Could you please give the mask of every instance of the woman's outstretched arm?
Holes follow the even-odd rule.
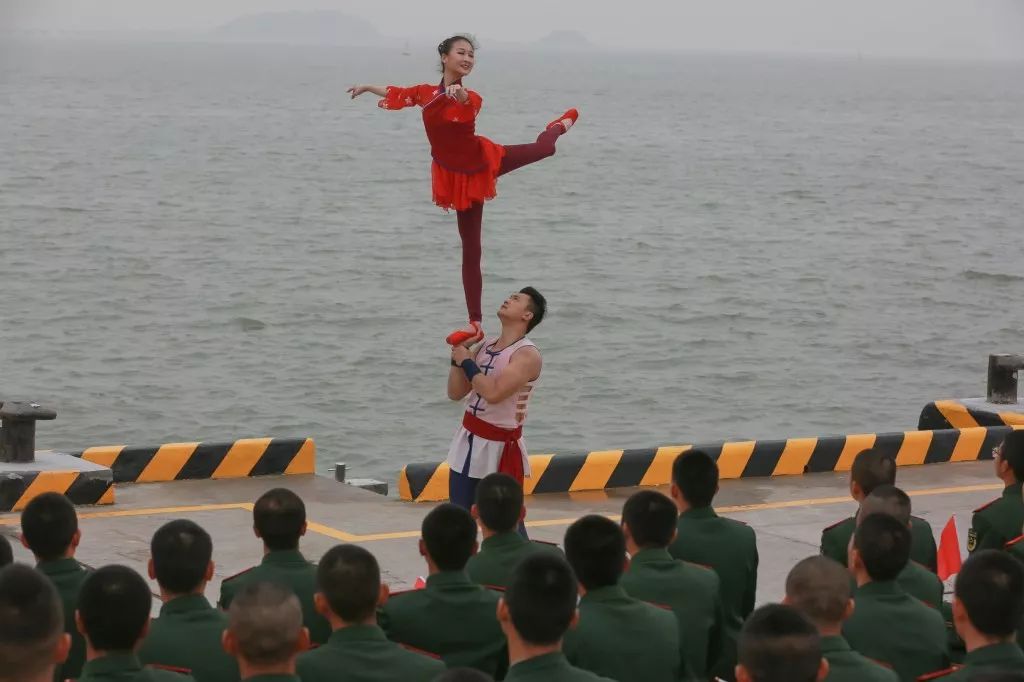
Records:
[[[387,94],[387,86],[369,85],[356,85],[349,88],[347,92],[351,94],[351,98],[353,99],[364,93],[369,92],[380,97],[385,97]]]

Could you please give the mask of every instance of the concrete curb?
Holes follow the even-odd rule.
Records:
[[[1024,425],[1024,404],[996,405],[981,399],[935,401],[926,405],[921,412],[918,425],[919,429],[971,428],[981,426],[1001,426]]]
[[[717,459],[721,479],[760,477],[849,470],[856,455],[871,447],[895,457],[899,466],[990,459],[992,450],[1012,428],[1024,429],[1023,424],[1016,426],[983,427],[821,437],[672,446],[653,448],[598,451],[583,453],[530,455],[532,476],[523,483],[526,494],[599,490],[622,487],[667,485],[670,481],[672,463],[679,453],[698,447]],[[443,464],[409,464],[401,470],[398,483],[400,498],[407,501],[430,502],[447,500],[449,467]]]
[[[110,471],[40,471],[6,472],[0,475],[0,512],[19,511],[34,497],[47,492],[56,492],[66,495],[74,505],[106,505],[114,503],[114,489]]]
[[[131,447],[122,445],[93,447],[74,454],[84,459],[111,468],[114,482],[161,482],[192,479],[219,479],[281,474],[313,474],[315,470],[315,443],[311,438],[299,439],[280,439],[262,438],[220,443],[173,443],[147,447]]]

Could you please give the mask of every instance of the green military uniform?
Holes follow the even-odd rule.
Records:
[[[908,594],[920,600],[933,608],[941,610],[943,602],[944,587],[942,582],[937,575],[915,561],[911,560],[899,575],[896,581]]]
[[[910,558],[934,573],[937,569],[937,549],[931,526],[926,520],[915,516],[911,516],[911,543]],[[856,516],[843,520],[826,528],[822,532],[820,548],[821,554],[837,561],[846,567],[848,560],[847,555],[849,542],[856,528]]]
[[[511,666],[504,682],[613,682],[607,678],[599,676],[591,672],[573,667],[568,661],[563,653],[557,652],[542,655],[519,662]]]
[[[1024,653],[1020,646],[1011,642],[986,646],[968,653],[965,658],[963,666],[955,670],[950,670],[948,675],[943,675],[937,678],[943,682],[970,682],[976,674],[1009,671],[1019,672],[1024,670]]]
[[[133,653],[118,653],[104,656],[85,663],[76,682],[195,682],[193,677],[187,674],[152,668],[144,668],[138,658]]]
[[[237,662],[223,650],[222,635],[228,624],[228,619],[225,613],[213,607],[203,595],[187,595],[178,597],[163,604],[159,617],[151,621],[149,631],[138,652],[139,659],[145,664],[156,664],[189,670],[197,682],[237,682],[240,678]]]
[[[263,675],[258,675],[246,678],[243,682],[302,682],[299,676],[295,675],[273,674],[267,674]]]
[[[558,546],[527,540],[515,530],[494,535],[483,540],[477,554],[472,556],[466,566],[466,571],[472,581],[481,585],[505,588],[510,580],[513,571],[520,561],[528,556],[539,553],[547,553],[559,556],[564,556]]]
[[[445,664],[440,660],[409,651],[389,640],[377,625],[354,625],[334,631],[325,645],[301,655],[298,660],[297,671],[303,682],[389,682],[393,681],[412,682],[429,682],[446,670]]]
[[[1024,535],[1020,535],[1006,543],[1005,548],[1009,553],[1024,562]]]
[[[669,548],[670,555],[678,559],[711,567],[719,577],[723,617],[722,653],[711,668],[717,676],[727,680],[733,679],[736,660],[736,640],[743,623],[753,610],[756,596],[758,557],[755,532],[748,526],[740,522],[718,516],[711,507],[690,509],[680,514],[677,526],[677,538]]]
[[[842,636],[824,636],[821,640],[822,655],[829,662],[829,671],[826,678],[827,682],[899,682],[899,677],[894,671],[872,660],[853,650]]]
[[[379,621],[389,639],[441,656],[448,667],[472,667],[499,679],[507,667],[507,648],[504,635],[497,621],[496,610],[499,597],[497,593],[471,582],[464,571],[449,571],[428,576],[425,588],[393,595],[380,610]]]
[[[1005,487],[1002,496],[975,510],[972,519],[972,526],[968,534],[968,551],[972,553],[984,549],[1001,549],[1011,540],[1019,536],[1024,525],[1024,501],[1022,501],[1022,483],[1016,483]]]
[[[866,583],[856,591],[854,613],[843,627],[843,635],[851,647],[865,656],[891,666],[903,682],[914,682],[918,676],[944,668],[949,662],[945,622],[939,612],[906,593],[895,580]]]
[[[706,679],[712,665],[721,653],[721,646],[723,611],[720,595],[720,581],[714,570],[672,558],[667,549],[650,548],[639,551],[633,558],[619,585],[632,597],[648,602],[670,607],[676,617],[679,629],[681,650],[690,670],[701,679]]]
[[[89,574],[89,570],[73,558],[65,558],[51,561],[42,561],[37,564],[37,569],[49,578],[55,587],[61,599],[65,622],[65,632],[71,634],[71,648],[67,658],[63,664],[56,666],[54,679],[58,681],[78,677],[85,659],[85,642],[75,623],[75,612],[77,608],[78,595],[81,585]]]
[[[682,657],[676,619],[671,612],[630,597],[622,587],[616,585],[588,591],[579,600],[579,620],[577,626],[566,633],[563,643],[563,650],[568,661],[572,665],[621,682],[675,682],[692,679]]]
[[[307,561],[299,550],[280,550],[267,553],[259,565],[222,581],[219,603],[220,608],[227,610],[235,594],[248,585],[263,582],[271,582],[291,589],[299,599],[302,608],[304,625],[309,629],[311,639],[314,644],[323,644],[330,635],[331,628],[328,622],[316,612],[313,596],[317,590],[315,565]]]

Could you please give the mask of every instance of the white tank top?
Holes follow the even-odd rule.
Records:
[[[467,400],[466,411],[496,426],[506,429],[515,429],[526,421],[528,403],[537,378],[533,378],[519,392],[496,404],[490,404],[475,391],[471,391]],[[496,352],[497,337],[486,338],[474,361],[486,376],[498,376],[508,365],[515,352],[525,347],[537,347],[526,336],[502,350]]]

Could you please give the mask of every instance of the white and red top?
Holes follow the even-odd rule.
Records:
[[[537,379],[533,378],[519,391],[499,403],[491,404],[474,390],[466,397],[466,408],[463,422],[457,430],[450,447],[447,462],[452,470],[472,478],[481,478],[498,470],[507,445],[513,445],[521,457],[523,475],[529,476],[530,471],[527,450],[521,434],[521,428],[527,416],[528,403]],[[497,337],[488,337],[482,345],[475,358],[476,364],[486,376],[497,376],[506,368],[516,352],[527,347],[537,347],[526,337],[503,349],[496,350]],[[482,437],[480,433],[485,430],[494,431],[494,439]],[[505,440],[498,439],[499,432],[494,429],[506,432]],[[474,427],[481,419],[485,424]]]

